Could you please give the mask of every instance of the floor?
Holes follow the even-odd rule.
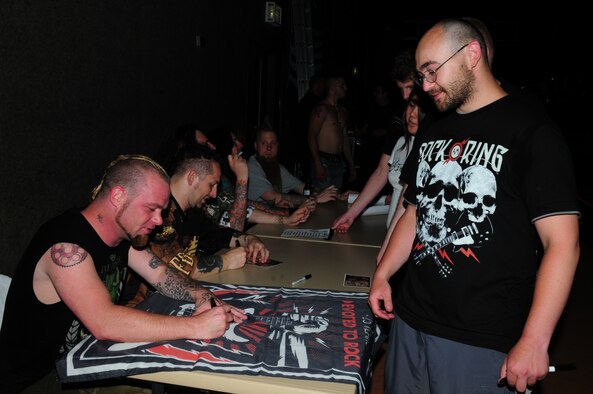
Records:
[[[570,298],[563,315],[558,325],[549,351],[551,364],[570,364],[577,366],[575,370],[551,373],[539,384],[533,394],[579,394],[593,393],[593,279],[593,210],[593,206],[585,206],[581,223],[581,235],[580,240],[581,256]],[[371,394],[384,393],[384,365],[385,357],[384,353],[379,353],[376,361],[371,388]]]

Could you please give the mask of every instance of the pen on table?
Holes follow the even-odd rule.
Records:
[[[311,278],[312,276],[312,274],[307,274],[297,279],[291,283],[292,285],[293,286],[294,286],[302,282]]]

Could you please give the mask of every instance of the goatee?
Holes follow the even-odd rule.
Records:
[[[121,210],[116,214],[115,219],[116,223],[125,234],[127,238],[135,249],[141,249],[145,248],[148,244],[149,240],[149,235],[145,234],[140,234],[133,236],[130,233],[123,225],[121,221],[121,217],[127,208],[129,204],[125,203]]]
[[[149,241],[149,235],[141,234],[142,235],[137,235],[133,237],[131,237],[131,242],[132,246],[136,249],[142,249],[146,247],[148,245]],[[129,233],[128,235],[127,233],[128,237],[130,237]]]

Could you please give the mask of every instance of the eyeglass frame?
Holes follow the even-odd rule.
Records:
[[[439,65],[436,69],[423,71],[422,72],[418,71],[417,72],[414,78],[415,83],[422,87],[424,82],[427,81],[430,83],[435,83],[437,80],[437,72],[450,60],[456,55],[460,52],[471,43],[471,41],[461,47],[456,51],[452,55]],[[427,73],[434,76],[434,80],[431,81],[432,77],[430,79],[427,77]]]

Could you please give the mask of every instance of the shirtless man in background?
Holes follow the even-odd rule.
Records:
[[[317,190],[322,190],[332,184],[341,190],[345,160],[349,167],[349,181],[353,181],[357,177],[353,162],[349,140],[347,133],[348,115],[345,109],[338,105],[338,101],[346,95],[347,87],[344,79],[340,77],[330,77],[327,82],[327,96],[313,109],[309,125],[308,140],[312,158],[312,179],[313,187]]]

